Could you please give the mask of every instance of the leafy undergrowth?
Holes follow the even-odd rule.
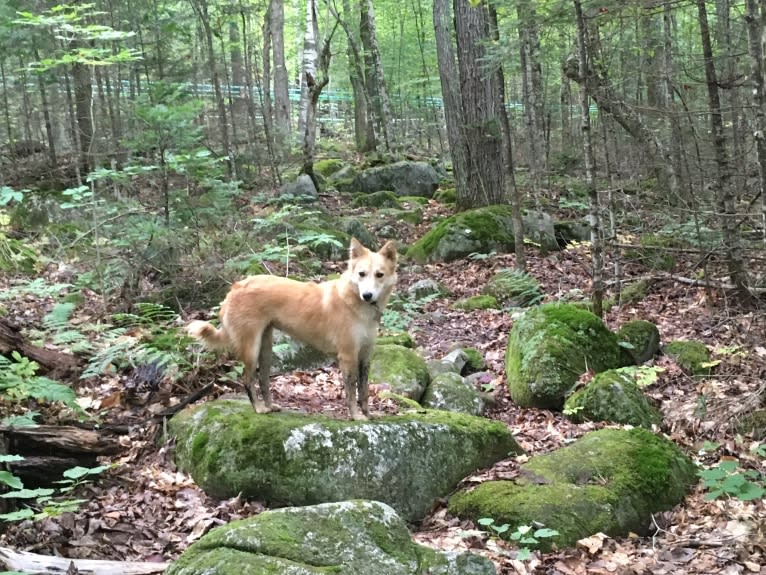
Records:
[[[134,369],[76,382],[76,392],[86,410],[102,412],[102,423],[123,427],[121,456],[100,462],[118,464],[97,482],[82,486],[75,495],[88,501],[77,511],[37,521],[10,524],[0,538],[2,546],[76,558],[99,558],[169,562],[212,527],[260,512],[263,506],[236,498],[220,502],[204,495],[189,477],[174,470],[171,445],[162,442],[163,412],[188,394],[209,384],[207,397],[239,392],[232,361],[207,357],[181,377],[138,377]],[[740,460],[741,466],[764,473],[764,458],[749,455],[750,440],[736,435],[735,424],[756,407],[764,391],[766,319],[761,311],[738,310],[721,297],[713,302],[701,289],[666,279],[652,284],[647,298],[635,304],[612,307],[605,319],[612,329],[631,319],[646,319],[657,323],[664,341],[687,338],[703,339],[719,361],[714,376],[699,380],[687,376],[667,358],[656,358],[655,365],[665,368],[647,392],[663,410],[667,434],[705,466],[715,465],[721,457]],[[651,518],[651,536],[614,539],[593,535],[573,549],[532,554],[526,561],[517,560],[515,550],[476,525],[450,517],[441,504],[413,532],[419,542],[445,550],[469,550],[489,556],[498,566],[498,573],[598,574],[603,573],[766,573],[766,528],[763,498],[747,502],[734,498],[707,499],[701,485],[679,507]],[[514,314],[497,310],[459,311],[449,308],[456,299],[477,294],[496,270],[513,266],[513,256],[492,256],[430,266],[401,266],[398,291],[427,276],[449,287],[450,295],[424,303],[414,316],[410,329],[424,356],[441,357],[454,343],[466,343],[484,352],[490,374],[484,385],[496,395],[496,405],[488,416],[506,422],[529,455],[550,451],[598,426],[592,424],[574,425],[558,413],[516,407],[509,399],[504,383],[504,350]],[[273,379],[274,399],[286,409],[345,417],[340,376],[335,366],[287,374]],[[574,289],[588,293],[589,256],[582,247],[545,256],[529,253],[529,271],[541,284],[548,301],[571,295]],[[9,319],[24,327],[39,326],[54,302],[41,296],[27,296],[8,303]],[[467,486],[490,478],[515,478],[518,461],[506,460],[463,481]],[[95,295],[79,308],[77,322],[93,321],[106,311]],[[380,389],[373,389],[372,414],[394,412],[393,404],[376,396]],[[56,283],[62,271],[48,269],[45,280]],[[626,268],[625,277],[641,275],[642,269]],[[323,266],[326,273],[340,270],[338,264]],[[60,415],[52,411],[42,414],[50,422]]]

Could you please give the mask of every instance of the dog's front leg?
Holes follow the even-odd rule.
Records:
[[[357,402],[361,411],[365,416],[369,416],[369,401],[368,380],[370,364],[370,354],[362,352],[359,362],[357,388],[358,391]]]
[[[355,357],[339,356],[339,363],[343,375],[346,399],[346,402],[350,418],[357,420],[362,420],[367,419],[366,415],[359,410],[359,406],[357,402],[357,384],[360,376],[359,369],[359,364]]]

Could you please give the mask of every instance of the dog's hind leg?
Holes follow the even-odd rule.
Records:
[[[273,403],[270,385],[270,374],[272,361],[273,331],[273,326],[268,326],[264,331],[262,335],[258,359],[258,376],[260,392],[263,399],[266,411],[280,411],[282,407]]]
[[[266,405],[261,392],[256,386],[257,371],[259,371],[259,361],[262,337],[262,334],[258,334],[245,346],[241,350],[241,358],[245,366],[244,373],[244,383],[247,394],[254,409],[257,413],[268,413],[271,409]]]

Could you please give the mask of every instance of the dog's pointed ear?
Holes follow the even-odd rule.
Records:
[[[364,256],[367,250],[355,237],[352,237],[350,241],[350,248],[349,250],[351,259],[359,258]]]
[[[383,246],[378,253],[388,259],[395,262],[397,259],[397,252],[396,247],[393,241],[389,240]]]

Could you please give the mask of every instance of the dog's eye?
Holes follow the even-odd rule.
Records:
[[[379,271],[380,272],[376,272],[375,276],[377,277],[375,278],[382,278],[384,277],[384,273]]]
[[[359,275],[360,278],[364,278],[367,275],[366,272],[362,271],[360,271],[358,275]]]

